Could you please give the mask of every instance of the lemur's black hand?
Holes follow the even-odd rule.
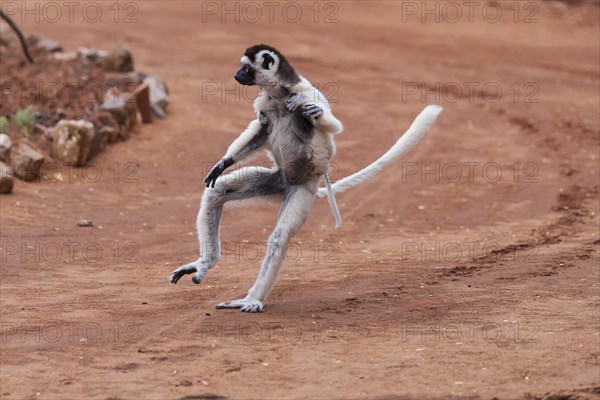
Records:
[[[231,158],[224,158],[212,168],[213,169],[209,172],[204,181],[207,188],[211,187],[214,188],[216,183],[217,178],[230,166],[234,164],[234,160]]]
[[[316,104],[312,103],[311,104],[307,104],[303,106],[302,111],[302,115],[306,118],[313,122],[317,119],[323,115],[323,109]]]
[[[260,123],[264,126],[268,126],[269,124],[269,120],[267,115],[266,112],[265,112],[261,110],[259,113],[259,117],[258,118]]]
[[[303,100],[303,96],[299,93],[293,93],[288,96],[288,98],[286,102],[286,107],[289,111],[293,113],[300,105],[300,104]]]

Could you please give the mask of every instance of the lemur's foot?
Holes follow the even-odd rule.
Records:
[[[293,93],[291,94],[290,94],[286,102],[286,106],[289,111],[293,112],[297,109],[300,104],[302,100],[302,95],[299,93]]]
[[[241,312],[246,312],[250,313],[263,312],[263,304],[260,300],[248,299],[242,299],[234,300],[217,304],[216,307],[217,309],[228,308],[239,308]]]
[[[258,118],[261,125],[266,126],[270,123],[269,122],[266,112],[262,111],[259,112],[259,116]]]
[[[308,104],[303,106],[302,111],[302,116],[310,120],[314,120],[318,118],[323,115],[323,109],[317,105],[313,103],[314,104]]]
[[[208,270],[208,266],[204,264],[199,261],[196,261],[180,267],[173,271],[170,276],[170,284],[176,284],[179,280],[183,275],[194,274],[192,280],[195,284],[199,284]]]

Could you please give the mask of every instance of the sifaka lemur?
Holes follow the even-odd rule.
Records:
[[[201,282],[208,270],[221,260],[221,247],[219,230],[224,203],[264,196],[277,196],[283,199],[276,225],[268,240],[268,249],[255,283],[244,298],[218,304],[216,308],[239,308],[245,312],[263,312],[263,302],[273,287],[285,256],[289,241],[307,220],[316,198],[328,196],[338,227],[341,222],[333,194],[347,189],[369,179],[411,148],[426,132],[443,109],[438,106],[428,106],[419,115],[408,130],[389,151],[369,166],[331,185],[327,176],[328,166],[335,153],[334,135],[341,133],[344,127],[333,115],[325,97],[292,67],[284,56],[275,48],[265,45],[256,45],[247,49],[241,60],[242,66],[234,77],[241,85],[256,85],[262,90],[253,105],[258,118],[251,122],[248,127],[229,147],[221,161],[214,166],[205,179],[206,188],[202,197],[197,223],[201,252],[200,258],[173,271],[169,280],[175,285],[183,275],[193,274],[192,281],[197,284]],[[246,160],[261,150],[267,150],[276,164],[271,168],[257,167],[244,167],[222,176],[225,170],[236,163]],[[325,179],[326,187],[319,188],[320,177]]]

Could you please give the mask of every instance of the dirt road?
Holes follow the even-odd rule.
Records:
[[[599,398],[599,218],[598,189],[600,129],[599,106],[599,10],[597,2],[477,2],[474,8],[461,2],[355,2],[290,4],[152,1],[133,3],[97,3],[100,11],[77,6],[71,18],[64,3],[57,23],[47,3],[38,3],[39,23],[30,14],[16,14],[24,30],[62,41],[66,50],[84,46],[109,49],[121,40],[133,49],[136,68],[166,79],[171,93],[170,115],[95,158],[95,167],[62,170],[64,182],[19,183],[13,194],[1,198],[1,399],[93,399],[270,398],[501,398]],[[339,138],[334,181],[368,164],[391,146],[425,104],[439,103],[446,108],[425,141],[401,162],[365,185],[337,197],[345,224],[336,231],[326,200],[320,200],[288,253],[288,260],[262,314],[250,315],[231,310],[214,310],[214,304],[242,296],[254,281],[277,210],[277,203],[226,209],[222,231],[224,259],[198,287],[185,278],[175,287],[166,282],[171,269],[198,257],[195,223],[203,176],[252,117],[251,91],[242,91],[232,78],[245,47],[262,41],[279,48],[302,74],[325,91],[346,130]],[[75,226],[80,216],[94,221],[93,229]]]

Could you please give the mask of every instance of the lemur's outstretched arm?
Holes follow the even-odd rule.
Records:
[[[246,129],[229,147],[223,158],[213,167],[204,180],[207,188],[210,187],[214,188],[218,177],[229,167],[235,163],[241,161],[261,148],[266,142],[268,134],[268,119],[265,114],[261,112],[258,119],[252,121]]]

